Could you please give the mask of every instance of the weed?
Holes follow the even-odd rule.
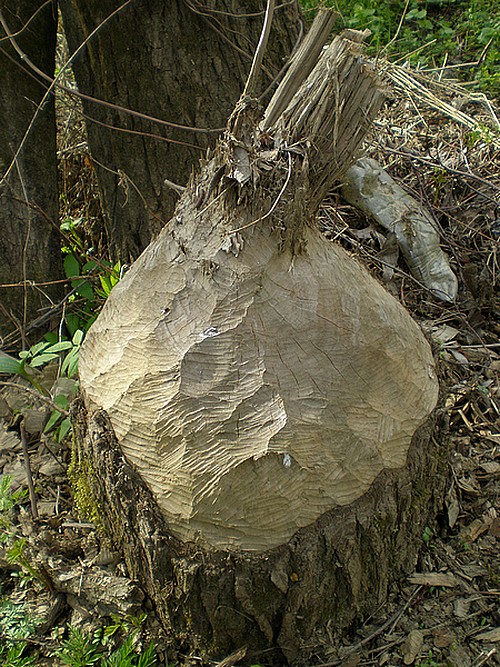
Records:
[[[498,67],[500,56],[500,6],[496,0],[436,0],[431,1],[411,0],[398,0],[388,3],[383,0],[359,0],[353,3],[348,0],[302,0],[303,9],[315,10],[320,6],[334,7],[341,13],[345,27],[360,29],[369,28],[372,32],[370,51],[373,55],[381,51],[393,59],[408,61],[411,65],[426,68],[435,68],[445,64],[452,67],[459,65],[453,75],[471,80],[493,97],[500,95],[500,74]]]

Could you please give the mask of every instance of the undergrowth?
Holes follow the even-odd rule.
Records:
[[[500,4],[495,0],[394,0],[387,2],[380,0],[300,0],[304,10],[314,12],[320,6],[335,8],[341,13],[343,26],[361,30],[368,28],[373,32],[368,44],[371,55],[386,54],[391,61],[405,62],[424,70],[443,69],[464,82],[470,82],[492,97],[500,97]]]

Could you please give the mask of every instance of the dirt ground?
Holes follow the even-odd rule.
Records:
[[[413,315],[431,338],[447,395],[446,406],[449,422],[449,478],[445,506],[422,536],[421,554],[413,575],[391,594],[390,600],[360,627],[353,628],[340,645],[332,641],[318,647],[318,663],[324,665],[405,665],[465,667],[500,664],[500,315],[499,304],[500,254],[500,126],[492,103],[445,78],[414,76],[414,86],[389,67],[386,73],[393,92],[366,146],[367,154],[377,159],[416,199],[431,209],[439,229],[442,245],[459,280],[459,296],[454,304],[438,301],[414,281],[384,231],[334,193],[323,208],[318,223],[326,236],[356,255]],[[27,485],[26,462],[16,414],[24,413],[26,435],[39,519],[33,521],[28,499],[12,516],[11,531],[26,539],[25,556],[37,569],[37,577],[30,577],[29,567],[11,564],[0,546],[0,573],[1,595],[30,608],[43,622],[32,638],[33,649],[40,650],[40,664],[53,664],[49,657],[68,623],[92,627],[115,614],[136,615],[149,607],[136,585],[128,579],[120,560],[99,538],[92,524],[77,517],[66,472],[71,457],[69,438],[59,445],[42,433],[48,408],[31,395],[10,386],[3,386],[0,399],[0,473],[12,475],[14,487]],[[84,214],[96,208],[86,144],[69,132],[60,157],[67,188],[86,195]],[[152,619],[144,632],[158,643],[159,664],[201,664],[194,656],[169,655],[167,639]]]

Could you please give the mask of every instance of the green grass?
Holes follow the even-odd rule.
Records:
[[[391,60],[408,61],[411,65],[431,69],[436,67],[461,65],[452,73],[463,81],[469,81],[493,98],[500,96],[500,5],[498,0],[395,0],[380,0],[301,0],[302,8],[313,13],[320,6],[333,7],[341,13],[343,26],[358,29],[368,28],[373,32],[368,46],[371,53],[385,52]]]

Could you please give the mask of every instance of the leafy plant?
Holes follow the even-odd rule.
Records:
[[[20,488],[14,491],[11,490],[11,488],[13,477],[10,475],[3,475],[0,479],[0,528],[8,528],[10,524],[9,514],[12,509],[18,505],[23,503],[29,492],[25,489]]]
[[[449,66],[461,65],[454,72],[454,76],[473,80],[484,90],[492,96],[500,96],[500,72],[498,68],[500,57],[500,6],[496,0],[397,0],[388,3],[383,0],[359,0],[355,3],[348,0],[301,0],[304,9],[314,11],[320,6],[334,7],[341,13],[344,26],[362,30],[368,27],[372,32],[370,50],[373,55],[382,50],[392,59],[404,60],[415,66],[430,68],[439,67],[445,63]]]
[[[67,667],[92,667],[96,665],[100,667],[154,667],[157,661],[153,642],[149,645],[147,649],[139,654],[135,650],[134,645],[137,635],[137,631],[127,637],[119,647],[111,651],[106,646],[106,642],[101,639],[110,636],[110,632],[98,632],[93,635],[84,632],[70,625],[68,639],[62,641],[60,648],[55,653],[61,664]],[[131,617],[126,617],[125,626],[129,623]],[[115,626],[121,626],[116,616]]]
[[[25,646],[23,643],[19,643],[10,645],[4,644],[0,644],[0,658],[2,667],[35,667],[37,660],[35,656],[24,656]]]
[[[19,360],[6,354],[0,355],[0,374],[16,374],[29,382],[41,396],[50,397],[51,389],[43,384],[36,375],[36,371],[51,362],[59,360],[60,366],[59,377],[73,378],[77,375],[79,354],[84,335],[84,331],[80,329],[75,332],[70,340],[60,340],[54,339],[52,334],[47,334],[46,339],[26,350],[19,353]],[[71,428],[71,419],[66,415],[72,395],[68,396],[65,392],[57,391],[53,397],[53,408],[44,430],[45,434],[55,429],[55,436],[58,442],[62,441]],[[76,381],[73,386],[73,392],[76,391],[77,386]]]
[[[63,640],[60,647],[55,654],[59,659],[62,665],[70,667],[91,667],[97,663],[101,656],[98,639],[87,634],[73,626],[69,626],[69,634],[68,639]]]
[[[3,640],[0,644],[0,658],[2,667],[30,667],[36,664],[36,660],[34,656],[24,656],[26,644],[24,640],[28,639],[35,631],[39,622],[27,612],[24,604],[15,604],[5,599],[0,602],[0,634]]]

